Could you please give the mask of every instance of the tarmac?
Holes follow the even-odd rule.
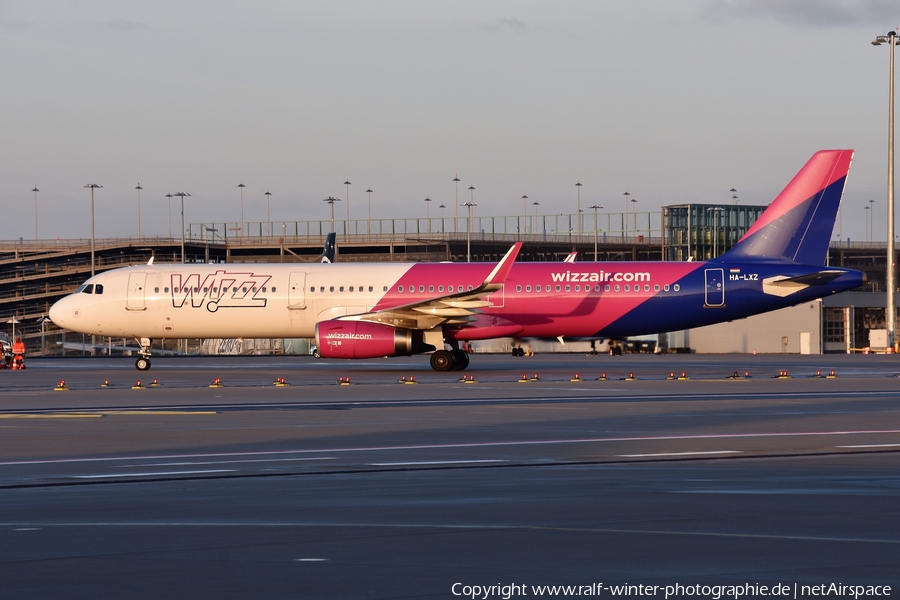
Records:
[[[38,598],[440,598],[469,597],[496,584],[511,596],[538,595],[544,585],[588,586],[606,596],[619,584],[650,586],[661,599],[666,585],[798,585],[831,584],[900,587],[900,377],[900,359],[890,355],[639,355],[621,356],[547,355],[528,357],[474,355],[467,371],[436,373],[423,356],[362,361],[318,361],[308,357],[157,357],[148,373],[135,371],[132,360],[100,358],[29,359],[25,372],[0,371],[0,578],[4,596]]]

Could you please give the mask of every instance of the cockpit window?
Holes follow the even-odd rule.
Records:
[[[101,284],[96,284],[94,289],[94,293],[97,294],[103,294],[103,285]]]
[[[93,284],[84,284],[80,289],[81,293],[92,294],[93,294],[93,288],[94,288]]]

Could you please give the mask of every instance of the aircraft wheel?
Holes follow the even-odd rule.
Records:
[[[149,359],[141,357],[136,360],[135,365],[138,370],[143,371],[149,370],[151,363]]]
[[[447,371],[454,367],[455,362],[453,354],[446,350],[438,350],[431,355],[430,363],[433,370],[438,371]]]
[[[469,358],[468,353],[462,350],[452,350],[453,363],[452,370],[464,370],[468,367],[469,363]]]
[[[315,349],[313,352],[313,357],[316,359],[320,359],[321,357],[321,355],[318,349]]]

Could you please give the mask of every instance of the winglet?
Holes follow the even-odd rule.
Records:
[[[499,262],[481,285],[486,286],[497,286],[502,285],[505,281],[522,246],[522,242],[516,242]]]
[[[151,256],[147,264],[149,267],[149,265],[153,265],[154,260],[155,256]]]

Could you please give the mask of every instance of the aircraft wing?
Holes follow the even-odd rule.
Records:
[[[370,312],[342,317],[338,320],[353,320],[375,322],[415,329],[429,329],[444,324],[463,325],[476,319],[481,309],[493,305],[484,298],[501,289],[522,246],[522,242],[516,242],[481,284],[471,290],[443,295],[408,304]]]

